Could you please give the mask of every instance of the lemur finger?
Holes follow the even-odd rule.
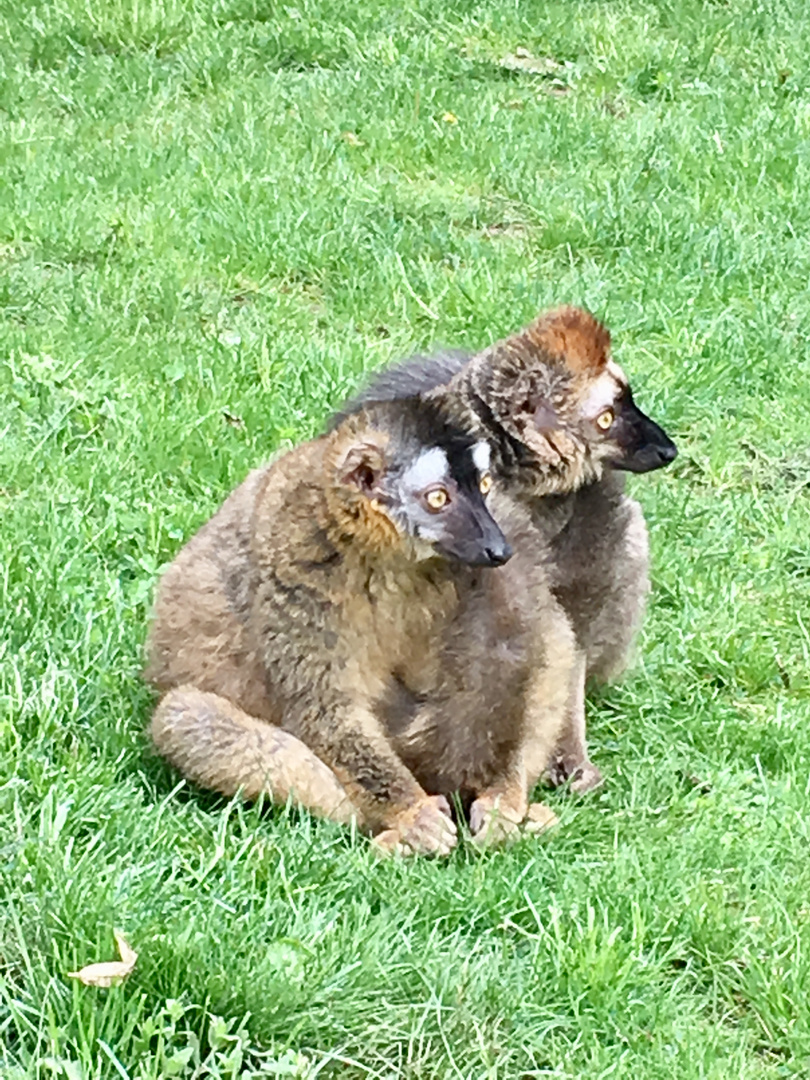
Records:
[[[529,807],[523,826],[523,831],[532,835],[537,835],[559,824],[559,818],[549,807],[541,803],[532,803]]]

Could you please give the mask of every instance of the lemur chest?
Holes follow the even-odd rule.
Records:
[[[382,685],[397,673],[418,693],[436,683],[441,658],[441,645],[453,620],[458,603],[457,591],[445,583],[418,579],[405,582],[377,577],[361,583],[361,587],[354,589],[341,606],[340,617],[346,628],[346,637],[357,645],[353,665],[358,665]]]
[[[419,670],[398,670],[380,700],[380,713],[397,750],[416,775],[435,793],[462,788],[477,789],[493,776],[521,737],[527,680],[532,668],[532,638],[521,606],[494,586],[502,580],[492,577],[484,588],[462,592],[454,618],[443,628],[432,665],[429,661]]]

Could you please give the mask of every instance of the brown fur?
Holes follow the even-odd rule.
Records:
[[[588,312],[572,306],[564,306],[539,317],[513,340],[517,342],[523,337],[526,343],[520,347],[544,353],[550,360],[564,365],[575,375],[590,377],[598,375],[606,367],[610,354],[610,332]]]
[[[313,812],[336,821],[348,823],[355,813],[345,789],[331,770],[303,743],[293,735],[246,712],[221,695],[202,691],[192,685],[181,685],[164,696],[153,716],[151,728],[153,739],[167,758],[180,764],[186,776],[198,784],[230,796],[240,791],[249,800],[268,792],[281,803],[294,798]],[[199,748],[201,739],[205,752],[190,752],[191,747]]]
[[[165,693],[151,724],[156,747],[189,778],[227,794],[268,792],[277,800],[293,798],[314,812],[343,821],[353,816],[387,848],[444,853],[456,843],[444,796],[460,788],[471,805],[477,833],[482,842],[513,831],[528,814],[531,828],[549,821],[548,811],[527,805],[528,760],[550,752],[563,722],[567,688],[558,684],[559,657],[543,656],[537,609],[562,624],[555,649],[564,648],[567,623],[550,594],[540,555],[528,540],[521,542],[522,555],[497,571],[440,559],[400,532],[377,501],[343,482],[358,465],[385,467],[397,452],[384,428],[380,433],[363,413],[349,419],[329,436],[298,447],[274,464],[252,473],[178,555],[161,580],[149,642],[148,678]],[[526,513],[502,496],[500,512],[513,536],[534,534]],[[469,655],[490,657],[488,666],[471,669],[463,659]]]
[[[547,767],[564,726],[575,656],[575,643],[567,618],[550,592],[545,567],[545,549],[527,514],[505,492],[494,491],[491,506],[516,552],[506,567],[468,580],[453,619],[430,647],[437,661],[416,681],[394,683],[383,703],[383,715],[398,753],[428,791],[449,795],[456,791],[469,811],[471,831],[480,844],[496,843],[514,836],[521,823],[532,832],[553,822],[553,815],[536,804],[529,806],[528,797],[538,775]]]
[[[582,568],[571,565],[569,534],[587,529],[593,541],[593,522],[585,520],[587,497],[578,493],[599,490],[604,468],[600,445],[579,421],[579,407],[596,379],[606,370],[609,357],[610,334],[588,313],[571,307],[558,309],[538,318],[525,330],[490,347],[473,357],[447,385],[430,395],[441,401],[461,423],[469,424],[479,436],[491,438],[499,429],[505,434],[496,444],[494,467],[502,484],[528,508],[549,562],[552,583],[557,587],[557,598],[572,619],[576,651],[558,671],[557,684],[566,682],[568,693],[557,749],[547,749],[541,737],[538,751],[530,757],[527,781],[532,786],[547,769],[556,784],[568,779],[581,792],[601,783],[601,774],[589,760],[585,735],[584,684],[589,672],[590,619],[596,613],[595,594],[602,588],[601,576],[613,568],[614,544],[602,536],[596,544],[597,553],[610,552],[611,564],[585,577],[589,586],[581,592]],[[625,658],[640,618],[640,611],[630,627],[620,628]],[[643,598],[648,588],[645,562],[634,592]],[[576,559],[588,558],[583,542],[573,544]],[[537,611],[538,619],[546,619],[545,611]],[[576,601],[585,599],[584,610]]]
[[[534,500],[552,494],[568,494],[602,477],[607,449],[603,440],[595,441],[580,422],[580,406],[595,381],[607,367],[609,334],[591,315],[576,308],[559,308],[538,319],[527,329],[494,344],[472,357],[448,384],[425,395],[444,404],[454,418],[472,428],[481,438],[496,438],[498,472],[511,491],[523,499]],[[573,346],[571,354],[563,350],[567,341]],[[543,425],[538,424],[538,413],[543,415]]]
[[[462,424],[493,443],[493,469],[504,487],[529,512],[535,531],[534,543],[545,555],[554,593],[569,619],[577,641],[564,733],[549,765],[553,782],[571,780],[573,789],[585,791],[601,782],[600,772],[589,760],[585,738],[585,680],[589,677],[604,679],[621,673],[627,663],[632,643],[641,621],[649,588],[647,531],[639,504],[624,494],[624,474],[613,470],[610,458],[621,457],[621,446],[597,431],[590,417],[582,415],[590,394],[605,380],[608,392],[624,380],[619,370],[610,366],[610,334],[588,311],[564,306],[539,317],[530,326],[471,357],[459,354],[416,359],[380,373],[347,410],[367,400],[390,400],[420,392],[441,401]],[[542,754],[536,756],[529,778],[536,778],[543,769]]]

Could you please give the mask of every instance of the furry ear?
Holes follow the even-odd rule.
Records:
[[[556,466],[572,456],[577,446],[566,431],[560,418],[551,403],[542,397],[526,406],[522,428],[522,439],[540,461],[551,466]]]
[[[367,438],[349,444],[339,456],[337,464],[337,477],[340,483],[355,487],[368,497],[374,491],[385,469],[385,462],[382,446]]]
[[[534,410],[533,420],[534,428],[539,432],[544,433],[558,429],[561,425],[557,412],[550,403],[545,400],[541,399],[537,404]]]

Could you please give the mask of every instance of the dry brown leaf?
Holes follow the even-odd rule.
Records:
[[[117,984],[129,975],[134,968],[138,955],[130,946],[120,931],[115,930],[114,934],[120,957],[119,961],[100,962],[88,965],[78,971],[68,973],[68,977],[79,979],[84,985],[107,988]]]
[[[509,70],[519,71],[540,76],[551,76],[562,70],[564,65],[550,57],[534,57],[524,48],[518,47],[513,54],[508,54],[499,61],[500,65]]]
[[[525,236],[528,232],[528,228],[525,224],[518,222],[496,222],[485,226],[484,231],[487,236],[501,236],[513,238],[517,238]]]

